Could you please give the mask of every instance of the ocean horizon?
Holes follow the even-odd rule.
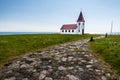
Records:
[[[0,32],[0,35],[13,35],[26,34],[53,34],[57,32]]]

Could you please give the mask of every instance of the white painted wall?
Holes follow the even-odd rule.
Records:
[[[75,28],[73,33],[71,28],[70,33],[68,29],[66,33],[64,29],[64,31],[63,33],[61,29],[60,32],[62,34],[77,34],[77,30],[76,32]]]
[[[77,23],[77,34],[82,34],[82,29],[84,29],[84,22],[78,22]],[[80,23],[80,25],[78,24]],[[80,29],[80,33],[79,31]]]

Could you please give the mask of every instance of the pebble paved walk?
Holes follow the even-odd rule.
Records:
[[[51,48],[46,49],[42,51],[37,51],[33,53],[28,54],[24,56],[19,59],[12,61],[6,64],[5,64],[4,68],[0,70],[0,80],[108,80],[109,77],[109,80],[118,80],[114,77],[110,77],[114,74],[111,72],[106,70],[105,72],[100,65],[99,61],[93,57],[90,53],[88,49],[88,45],[87,44],[88,40],[82,40],[80,41],[72,42],[59,45],[57,45]]]

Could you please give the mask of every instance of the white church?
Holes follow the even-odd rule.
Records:
[[[63,34],[79,34],[83,35],[84,34],[85,22],[82,12],[80,12],[80,14],[77,20],[77,24],[64,24],[60,29],[60,33]]]

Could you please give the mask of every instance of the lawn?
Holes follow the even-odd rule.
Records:
[[[23,54],[38,50],[38,49],[42,49],[47,47],[50,46],[63,43],[71,41],[79,40],[83,39],[88,38],[91,36],[97,36],[95,35],[87,35],[89,34],[85,35],[69,35],[53,34],[35,34],[29,35],[31,34],[28,34],[24,35],[3,35],[5,36],[1,35],[0,38],[0,66],[2,65],[9,60],[17,56],[23,55]]]
[[[97,40],[96,40],[92,42],[90,42],[90,47],[91,49],[94,53],[95,54],[103,58],[105,62],[109,63],[112,67],[113,68],[116,70],[117,70],[117,71],[120,75],[120,35],[111,35],[106,38]]]

